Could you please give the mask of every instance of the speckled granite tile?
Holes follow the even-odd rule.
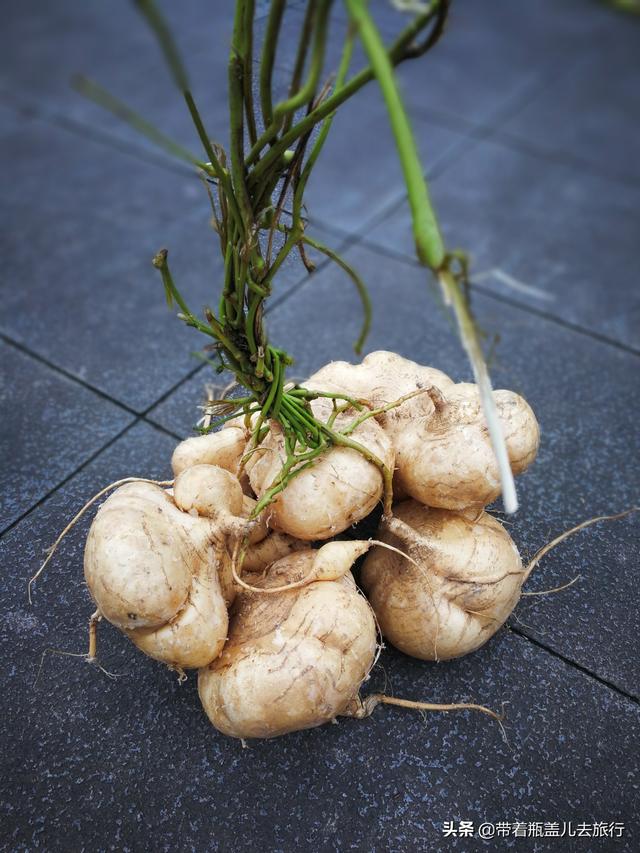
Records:
[[[85,125],[143,144],[136,132],[71,88],[72,75],[81,73],[95,80],[173,138],[198,150],[198,140],[185,106],[170,77],[154,37],[132,3],[120,0],[107,4],[94,0],[79,5],[71,0],[53,3],[14,4],[4,21],[2,43],[5,71],[0,77],[0,89],[15,96],[26,98],[46,114],[62,114]],[[233,13],[211,15],[211,5],[204,0],[195,0],[178,8],[167,1],[159,4],[169,21],[188,70],[194,96],[207,120],[208,131],[213,135],[225,131],[226,103],[226,70]]]
[[[186,376],[194,365],[189,353],[198,346],[193,336],[166,306],[159,274],[151,265],[151,258],[162,245],[168,247],[175,280],[196,312],[218,297],[221,267],[217,238],[209,226],[210,212],[205,191],[196,178],[174,174],[58,128],[36,121],[2,140],[3,154],[12,161],[12,181],[3,188],[2,221],[2,251],[6,286],[3,300],[2,329],[10,336],[136,410],[144,410]]]
[[[2,539],[4,617],[1,641],[7,676],[0,726],[4,747],[1,779],[4,840],[11,849],[93,850],[225,850],[258,847],[262,850],[440,850],[445,820],[499,821],[626,821],[628,835],[615,848],[630,851],[639,791],[633,745],[638,733],[638,706],[519,637],[504,631],[478,654],[449,664],[424,664],[387,650],[369,688],[374,691],[383,684],[396,695],[440,701],[473,699],[496,707],[507,701],[506,745],[497,726],[478,714],[421,715],[381,708],[366,722],[347,721],[269,741],[251,743],[249,750],[212,730],[199,706],[194,675],[181,687],[174,674],[139,654],[113,627],[99,626],[100,664],[119,677],[113,681],[76,658],[42,652],[46,649],[81,653],[86,643],[86,621],[92,609],[82,578],[82,547],[89,520],[84,520],[67,538],[58,557],[36,587],[33,607],[26,601],[26,581],[68,517],[105,482],[127,475],[166,476],[172,442],[148,426],[138,425]],[[447,849],[471,849],[466,839],[448,839]],[[256,789],[270,793],[255,800]]]
[[[640,349],[640,297],[629,284],[629,271],[634,268],[637,251],[637,228],[633,226],[640,203],[640,188],[624,186],[570,165],[553,162],[486,140],[464,153],[451,169],[433,183],[432,196],[447,245],[466,249],[472,258],[472,281],[505,297],[607,337],[629,347]],[[365,241],[395,253],[415,258],[408,205],[404,204],[365,234]]]
[[[640,40],[640,22],[632,16],[611,16],[606,28],[593,41],[593,50],[586,51],[578,64],[553,87],[542,92],[502,127],[506,137],[529,150],[537,151],[551,157],[574,162],[584,170],[612,176],[624,183],[640,184],[640,163],[631,150],[640,130],[640,110],[637,105],[640,86],[640,69],[637,59]]]
[[[638,476],[634,464],[640,444],[637,410],[640,399],[639,357],[490,298],[476,294],[474,303],[480,325],[491,338],[497,334],[501,338],[492,359],[493,385],[521,392],[531,403],[541,424],[542,442],[537,463],[518,481],[521,509],[509,529],[526,556],[562,531],[589,517],[618,511],[638,504]],[[639,545],[640,521],[637,517],[586,532],[549,556],[531,577],[530,589],[552,589],[581,574],[581,581],[565,593],[525,601],[521,607],[527,631],[566,656],[630,693],[640,695],[640,669],[635,649],[640,609],[634,570]],[[441,369],[460,380],[470,380],[470,371],[454,331],[431,294],[427,273],[416,266],[356,246],[345,255],[371,289],[374,319],[366,350],[389,349]],[[313,286],[300,288],[270,319],[270,337],[297,357],[291,372],[304,376],[331,359],[352,359],[351,342],[356,338],[362,321],[358,298],[336,270],[329,267],[321,271]]]
[[[323,150],[308,184],[306,203],[311,220],[350,233],[366,231],[369,223],[378,219],[388,207],[405,196],[405,187],[400,162],[397,155],[384,104],[375,88],[371,86],[358,93],[343,110],[337,112]],[[456,158],[466,145],[466,140],[462,135],[417,117],[412,124],[425,170],[431,174]]]
[[[4,485],[0,498],[0,530],[5,529],[104,445],[131,421],[132,417],[123,410],[0,340],[0,404],[2,427],[0,433],[0,456],[2,460]]]

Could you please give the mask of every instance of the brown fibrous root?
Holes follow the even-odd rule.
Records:
[[[410,700],[389,696],[385,694],[375,693],[363,698],[357,697],[356,702],[342,715],[362,719],[369,717],[379,704],[384,704],[416,710],[442,712],[472,710],[482,713],[501,723],[505,717],[504,712],[498,713],[484,706],[473,703],[430,703]]]

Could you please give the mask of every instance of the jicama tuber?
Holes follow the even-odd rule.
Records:
[[[500,475],[488,433],[477,386],[466,383],[456,384],[441,371],[419,365],[394,353],[379,351],[367,356],[359,366],[343,362],[331,362],[311,377],[304,386],[315,390],[339,388],[342,392],[365,400],[376,409],[414,392],[422,391],[399,405],[378,415],[378,420],[392,442],[395,455],[394,489],[397,497],[410,496],[429,506],[451,509],[482,508],[497,498],[500,492]],[[494,394],[513,473],[522,473],[536,457],[539,441],[539,428],[532,410],[523,398],[511,391],[498,390]]]
[[[171,462],[173,471],[176,476],[188,468],[200,464],[206,464],[219,466],[238,476],[243,490],[247,495],[252,495],[246,474],[241,471],[241,464],[246,445],[246,434],[239,421],[237,425],[228,424],[226,429],[188,438],[178,444],[173,453]]]
[[[377,461],[372,461],[359,450],[352,447],[335,445],[330,447],[287,483],[283,491],[276,495],[267,510],[268,525],[276,530],[307,541],[328,539],[342,532],[368,515],[382,498],[384,489],[383,467],[392,473],[394,465],[394,453],[389,440],[375,419],[371,418],[359,424],[349,435],[350,440],[357,443]],[[287,459],[286,443],[281,429],[274,421],[266,438],[251,454],[246,464],[251,486],[258,498],[263,498],[277,483]],[[310,405],[317,418],[327,422],[333,411],[331,402],[325,399],[317,399]],[[359,413],[352,409],[338,414],[331,428],[337,432],[352,423]]]
[[[228,623],[227,608],[235,595],[226,538],[230,531],[237,533],[247,527],[246,519],[241,517],[243,497],[239,482],[228,472],[215,466],[201,465],[186,469],[175,479],[173,495],[148,482],[124,485],[111,495],[96,515],[88,535],[85,551],[85,579],[102,616],[118,627],[143,651],[152,657],[178,667],[186,668],[203,666],[218,655],[225,641]]]
[[[220,657],[199,672],[198,687],[203,706],[213,725],[225,734],[240,738],[271,737],[293,731],[318,726],[335,718],[352,704],[373,663],[376,649],[376,628],[370,607],[357,589],[350,570],[354,560],[368,549],[369,542],[330,542],[318,550],[299,551],[274,563],[264,575],[248,575],[247,580],[262,591],[241,591],[232,608],[228,640]],[[306,585],[280,592],[268,592],[276,588],[309,580]]]
[[[234,426],[223,430],[185,439],[177,445],[173,453],[171,462],[173,470],[176,476],[186,469],[197,464],[205,464],[216,465],[236,474],[246,443],[244,431],[239,427]]]
[[[412,656],[428,660],[441,660],[462,656],[480,647],[502,626],[519,600],[521,587],[526,577],[517,548],[500,522],[486,512],[463,512],[428,508],[412,499],[394,506],[394,518],[382,522],[379,538],[398,551],[375,546],[368,554],[362,570],[361,581],[378,620],[383,636],[399,649]]]

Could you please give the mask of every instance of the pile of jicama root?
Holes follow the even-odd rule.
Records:
[[[273,423],[263,442],[247,452],[251,418],[235,418],[218,431],[184,440],[171,458],[175,479],[161,485],[140,479],[118,487],[100,508],[90,528],[85,551],[85,578],[97,608],[91,627],[102,617],[121,629],[142,652],[180,672],[197,668],[199,693],[205,712],[217,730],[239,738],[270,737],[323,724],[341,715],[365,717],[381,702],[419,707],[440,707],[381,695],[359,696],[380,651],[379,633],[402,652],[426,660],[444,660],[468,654],[485,643],[504,623],[518,601],[527,575],[516,546],[502,524],[484,509],[499,496],[500,480],[475,384],[454,383],[446,374],[382,350],[371,354],[359,365],[331,361],[302,385],[309,390],[344,394],[378,410],[405,397],[404,402],[356,425],[351,435],[393,473],[393,497],[373,539],[349,539],[349,529],[370,514],[384,498],[385,484],[381,468],[352,447],[334,446],[297,473],[254,520],[247,518],[282,470],[286,448],[278,423]],[[534,461],[540,437],[536,418],[526,401],[511,391],[495,391],[495,398],[513,471],[520,474]],[[353,411],[336,410],[334,399],[319,396],[311,404],[316,418],[353,421]],[[351,574],[355,562],[364,556],[359,578],[364,595]]]

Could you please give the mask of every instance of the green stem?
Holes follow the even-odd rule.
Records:
[[[232,40],[228,69],[231,165],[232,180],[245,231],[245,238],[249,237],[253,222],[253,214],[245,180],[244,163],[244,107],[243,84],[243,31],[245,0],[236,0],[236,7]]]
[[[243,96],[247,126],[250,144],[254,144],[257,138],[257,133],[253,99],[253,31],[255,12],[255,0],[246,0],[244,26],[244,48],[243,57],[244,61],[243,72]]]
[[[263,43],[259,80],[260,90],[260,97],[264,128],[271,126],[273,120],[272,97],[272,80],[276,49],[282,18],[286,4],[285,0],[272,0]]]
[[[366,0],[345,0],[383,93],[406,183],[412,215],[414,236],[418,259],[436,273],[447,304],[451,306],[457,319],[460,336],[472,366],[479,391],[493,449],[500,473],[505,510],[509,513],[515,512],[518,505],[514,482],[500,420],[497,411],[488,372],[473,319],[461,285],[450,269],[451,257],[446,253],[432,206],[413,134],[398,88],[393,69],[378,30],[367,9]]]
[[[316,0],[316,16],[314,20],[314,36],[309,74],[305,83],[300,90],[290,97],[277,105],[274,112],[274,122],[286,114],[294,112],[313,98],[323,66],[329,13],[333,0]]]
[[[403,172],[411,209],[415,244],[419,260],[432,269],[439,269],[444,262],[445,252],[437,221],[433,212],[426,182],[423,176],[423,168],[409,121],[403,105],[391,62],[377,28],[367,9],[366,0],[345,0],[350,15],[355,25],[376,76],[385,101]]]
[[[363,324],[358,338],[354,344],[354,349],[357,354],[361,353],[365,341],[370,331],[372,312],[371,300],[365,284],[355,270],[338,254],[318,241],[303,233],[302,239],[304,243],[309,245],[327,256],[344,270],[353,282],[358,292],[362,305],[364,316]]]
[[[375,78],[374,70],[370,65],[356,74],[338,91],[324,101],[279,138],[278,142],[256,164],[251,174],[251,182],[255,183],[282,157],[284,153],[297,139],[331,114],[347,100],[359,91],[362,87]],[[435,15],[439,6],[438,0],[432,0],[430,7],[419,15],[401,34],[389,51],[389,56],[393,65],[399,64],[402,60],[413,58],[419,54],[409,48],[421,30],[425,28]],[[247,166],[258,160],[253,150],[247,157]]]
[[[289,90],[289,96],[296,94],[299,90],[308,51],[313,24],[314,6],[314,2],[309,2],[307,5],[300,35],[296,57]],[[291,113],[285,117],[283,125],[283,132],[287,132],[290,128],[295,114]]]

